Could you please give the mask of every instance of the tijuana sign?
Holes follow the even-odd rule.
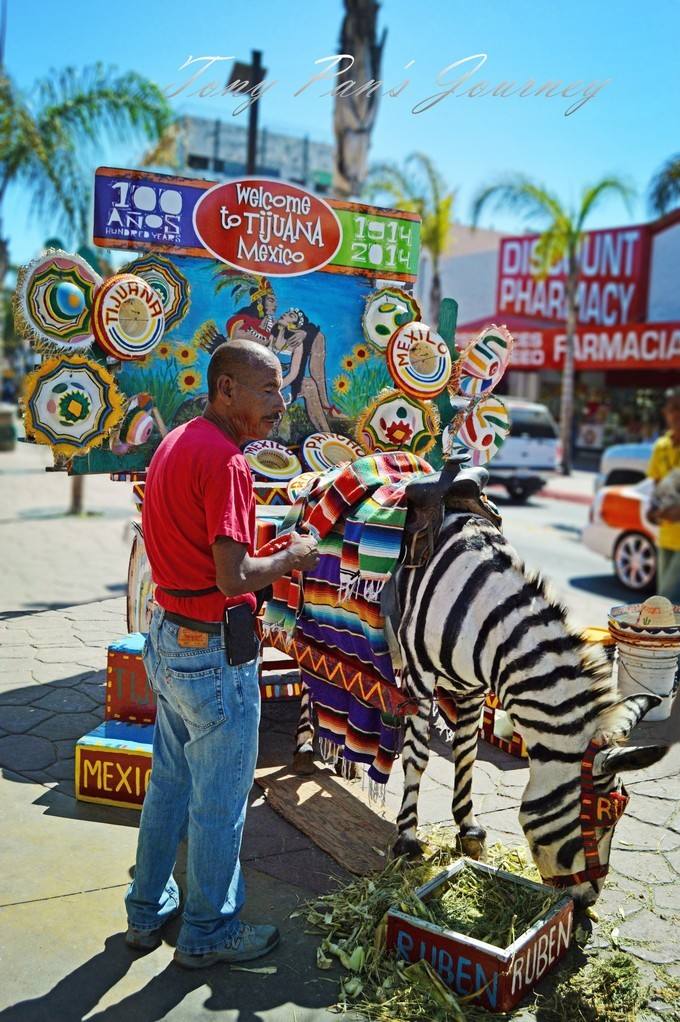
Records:
[[[249,178],[216,185],[205,192],[196,203],[193,214],[193,225],[196,234],[207,250],[217,259],[243,271],[269,276],[296,276],[320,269],[333,259],[341,244],[342,232],[339,220],[331,207],[317,196],[291,184],[276,180]]]

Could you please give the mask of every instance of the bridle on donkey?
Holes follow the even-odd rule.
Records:
[[[608,874],[609,866],[600,862],[596,830],[614,828],[622,816],[629,801],[629,797],[623,784],[620,792],[613,790],[604,795],[596,790],[593,779],[593,766],[595,758],[602,748],[602,742],[593,739],[587,748],[581,762],[580,824],[585,856],[585,870],[571,874],[542,878],[544,883],[558,888],[571,887],[603,878]]]

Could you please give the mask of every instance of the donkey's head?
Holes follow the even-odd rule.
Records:
[[[608,870],[614,828],[629,801],[619,771],[644,768],[658,762],[666,753],[669,747],[662,745],[621,747],[635,726],[660,700],[652,695],[640,694],[627,697],[606,709],[595,721],[595,729],[579,763],[568,765],[563,762],[536,764],[520,810],[520,821],[537,867],[545,883],[562,888],[582,906],[594,904],[601,890]],[[535,770],[543,775],[540,782],[535,775]]]

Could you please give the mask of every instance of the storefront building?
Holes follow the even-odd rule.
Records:
[[[578,292],[578,323],[575,344],[575,447],[596,450],[618,441],[648,439],[658,430],[658,412],[665,387],[680,384],[680,210],[649,224],[587,232],[581,254],[582,271]],[[506,324],[516,339],[507,386],[508,393],[547,403],[555,415],[559,415],[560,381],[566,343],[565,264],[560,262],[544,280],[532,273],[537,234],[503,238],[499,245],[494,311],[459,326],[459,343],[491,321]]]

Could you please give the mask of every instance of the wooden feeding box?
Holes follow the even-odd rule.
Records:
[[[564,896],[507,947],[502,948],[405,913],[394,907],[388,911],[387,947],[396,951],[397,955],[410,963],[425,959],[456,994],[466,996],[488,1011],[505,1013],[517,1005],[564,955],[571,940],[574,907],[572,898]],[[436,892],[464,869],[479,870],[538,893],[554,894],[554,889],[469,859],[463,858],[415,892],[422,902],[427,902],[436,896]]]
[[[480,725],[480,733],[484,740],[509,754],[519,758],[527,758],[528,754],[525,744],[520,734],[513,730],[506,715],[502,710],[498,699],[493,692],[488,692],[486,698]]]

